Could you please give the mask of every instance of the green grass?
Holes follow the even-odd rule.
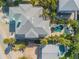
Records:
[[[61,57],[60,59],[67,59],[65,57]]]
[[[70,57],[70,59],[74,59],[74,55],[73,53]]]
[[[68,58],[70,59],[74,59],[74,54],[73,54]],[[60,59],[67,59],[67,57],[63,56],[65,57],[61,57]]]

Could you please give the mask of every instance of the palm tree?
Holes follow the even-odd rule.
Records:
[[[56,13],[56,5],[57,1],[55,0],[39,0],[39,5],[43,7],[43,14],[45,17],[46,20],[46,16],[49,16],[50,20],[52,20],[52,18],[55,19]]]
[[[30,0],[29,2],[34,6],[38,6],[39,4],[39,0]]]

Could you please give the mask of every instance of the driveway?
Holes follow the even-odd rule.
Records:
[[[10,51],[10,53],[8,55],[9,59],[18,59],[20,57],[24,56],[30,59],[37,59],[37,46],[33,45],[29,45],[31,46],[27,46],[24,51],[25,52],[19,51]]]
[[[37,59],[37,46],[33,46],[31,47],[26,47],[26,48],[24,52],[24,56],[25,56],[30,59]]]

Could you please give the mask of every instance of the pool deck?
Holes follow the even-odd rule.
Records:
[[[64,33],[64,29],[60,32],[54,32],[46,36],[45,38],[47,38],[51,36],[56,36],[54,35],[58,36],[62,35]]]

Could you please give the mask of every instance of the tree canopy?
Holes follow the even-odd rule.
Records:
[[[6,38],[2,41],[6,44],[14,44],[16,40],[17,39],[11,38]]]

